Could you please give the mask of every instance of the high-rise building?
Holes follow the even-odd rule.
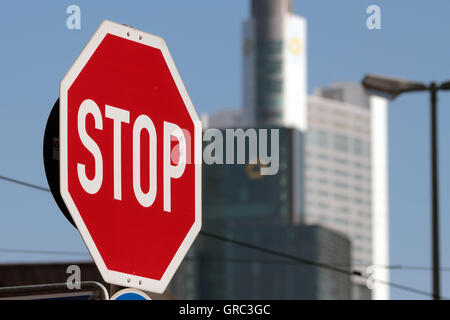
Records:
[[[302,130],[306,129],[307,112],[306,103],[306,25],[305,19],[294,14],[291,0],[252,0],[251,5],[251,18],[243,24],[243,95],[244,121],[249,126],[271,125],[292,127]]]
[[[172,281],[169,291],[179,299],[250,299],[299,299],[318,300],[351,299],[352,295],[351,279],[348,275],[323,268],[276,257],[231,243],[200,237]],[[312,261],[320,261],[334,265],[339,264],[341,269],[350,272],[350,241],[342,234],[317,225],[294,225],[261,223],[257,225],[240,222],[234,219],[225,219],[216,223],[206,223],[209,231],[248,243],[257,244],[276,251],[280,251]]]
[[[317,89],[315,95],[310,97],[308,103],[308,129],[305,147],[305,166],[304,175],[305,179],[304,210],[301,220],[308,224],[320,224],[347,235],[352,240],[352,261],[356,268],[367,267],[371,265],[388,265],[389,259],[388,252],[387,145],[387,101],[381,98],[368,96],[360,85],[355,83],[341,83],[327,88]],[[386,285],[375,283],[372,298],[381,299],[389,299],[389,289]],[[355,277],[355,296],[367,297],[366,282]],[[388,274],[384,268],[375,268],[373,278],[388,281]]]
[[[304,136],[302,132],[291,128],[279,128],[279,170],[277,174],[265,176],[261,175],[257,164],[212,164],[203,166],[203,230],[232,239],[300,257],[312,261],[336,265],[350,272],[351,258],[351,243],[345,235],[325,227],[293,223],[294,219],[299,219],[303,204],[303,144]],[[351,279],[349,275],[316,266],[304,265],[232,243],[201,237],[196,242],[174,278],[170,290],[176,297],[190,299],[351,299]],[[248,151],[250,140],[246,140],[246,148]],[[224,137],[227,130],[221,129]],[[212,124],[217,120],[213,117]]]
[[[244,23],[243,92],[243,122],[257,126],[266,125],[295,127],[308,136],[304,151],[304,202],[300,217],[293,215],[293,222],[318,223],[348,235],[352,241],[352,257],[354,265],[388,265],[388,237],[387,132],[387,101],[381,98],[367,95],[359,84],[341,84],[317,90],[315,95],[306,99],[306,21],[293,13],[292,0],[252,0],[251,18]],[[389,299],[389,287],[376,282],[373,286],[372,297],[376,299]],[[385,281],[389,279],[388,269],[374,268],[373,278]],[[365,282],[356,279],[355,296],[367,297]]]
[[[207,180],[211,175],[217,178],[204,196],[204,207],[207,212],[211,211],[240,215],[249,215],[258,205],[265,210],[259,213],[271,211],[271,217],[276,220],[298,224],[318,224],[346,235],[350,238],[352,245],[352,262],[355,268],[367,276],[366,270],[370,265],[384,266],[389,264],[388,239],[389,235],[388,198],[387,131],[387,103],[385,99],[367,95],[358,83],[339,83],[327,88],[316,89],[315,95],[308,97],[308,130],[280,129],[280,168],[285,168],[276,176],[245,183],[245,174],[238,175],[240,169],[244,174],[244,169],[230,167],[220,168],[205,167],[204,175]],[[353,298],[358,299],[389,299],[389,287],[380,282],[389,280],[389,272],[386,268],[375,267],[371,276],[380,281],[372,284],[372,290],[368,290],[366,281],[360,277],[354,277]],[[269,190],[276,187],[277,192],[275,196],[244,198],[238,194],[261,194],[261,190]],[[212,127],[223,125],[231,127],[234,120],[229,122],[225,121],[223,117],[212,115],[209,122]],[[227,193],[217,191],[233,185],[237,187]],[[301,144],[290,144],[288,137],[295,137]],[[281,202],[277,196],[283,194],[290,195]],[[287,131],[298,132],[294,135],[283,133]],[[289,181],[279,186],[278,181]],[[234,111],[234,118],[240,118]]]
[[[202,175],[203,203],[203,218],[204,226],[207,227],[208,222],[226,221],[230,220],[237,221],[247,221],[247,225],[264,223],[271,224],[292,224],[293,220],[302,212],[304,190],[303,167],[303,150],[304,136],[299,130],[288,128],[277,128],[279,140],[278,147],[279,159],[277,175],[260,175],[260,165],[248,163],[242,164],[219,164],[203,165]],[[249,144],[259,145],[261,137],[256,136],[253,142],[250,137],[245,139],[245,150],[249,150]],[[223,140],[223,158],[226,159],[226,129],[221,129]],[[269,133],[267,150],[272,150]],[[249,152],[246,152],[245,158],[249,158]],[[237,137],[233,140],[237,144]],[[245,133],[248,128],[243,128]],[[237,161],[236,151],[234,156]]]
[[[230,166],[205,167],[203,196],[205,227],[210,216],[223,225],[229,225],[229,219],[239,229],[263,222],[279,231],[283,228],[294,233],[302,229],[289,228],[301,225],[319,225],[349,238],[351,242],[351,262],[354,268],[365,274],[366,268],[372,265],[383,266],[389,264],[388,236],[388,177],[387,154],[387,103],[385,99],[368,95],[358,83],[343,83],[316,90],[314,95],[307,97],[306,84],[306,21],[293,13],[292,0],[252,0],[251,5],[251,18],[244,23],[243,60],[243,111],[223,112],[209,117],[209,127],[231,128],[242,126],[259,128],[276,127],[280,130],[280,165],[280,171],[277,176],[260,179],[249,179],[245,166]],[[372,283],[372,290],[368,289],[366,281],[360,277],[355,277],[351,296],[356,299],[389,299],[389,287],[381,282],[389,281],[388,269],[373,268],[372,278],[381,281]],[[190,263],[190,270],[195,273],[202,268]],[[207,247],[199,247],[195,254],[202,254]],[[289,248],[290,243],[277,239]],[[212,287],[216,280],[208,278]],[[248,234],[252,234],[257,231],[247,229]],[[224,228],[232,233],[232,227]]]

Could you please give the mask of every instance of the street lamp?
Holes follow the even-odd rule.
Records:
[[[432,279],[433,299],[436,300],[440,299],[440,278],[439,245],[439,214],[438,181],[438,153],[437,130],[437,90],[450,90],[450,82],[446,82],[439,85],[432,81],[428,86],[424,84],[407,80],[388,77],[377,75],[366,75],[362,82],[362,84],[369,94],[375,94],[393,100],[399,95],[406,92],[430,91],[431,121],[431,184],[432,188],[431,192],[432,204]]]

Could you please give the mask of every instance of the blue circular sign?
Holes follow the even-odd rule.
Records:
[[[135,289],[122,289],[113,295],[110,300],[151,300],[151,298],[143,292],[139,290]]]

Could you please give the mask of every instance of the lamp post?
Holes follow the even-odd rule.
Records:
[[[430,95],[431,140],[431,197],[432,239],[432,285],[433,299],[436,300],[440,299],[440,280],[439,241],[439,197],[438,174],[438,157],[437,124],[437,90],[450,90],[450,82],[446,82],[439,85],[432,81],[429,85],[402,79],[399,79],[377,75],[366,75],[362,82],[363,87],[368,90],[369,93],[385,97],[391,100],[395,99],[399,95],[406,92],[425,91],[429,91]]]

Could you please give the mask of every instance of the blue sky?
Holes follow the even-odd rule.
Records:
[[[129,25],[165,38],[192,99],[199,113],[212,111],[226,107],[241,107],[241,23],[250,14],[248,1],[237,0],[95,1],[17,1],[3,2],[0,13],[1,47],[0,54],[0,174],[46,186],[42,157],[42,140],[48,114],[58,95],[59,82],[103,19],[108,19]],[[445,81],[450,79],[450,43],[447,39],[450,32],[450,2],[443,0],[415,2],[403,0],[394,1],[358,0],[338,1],[326,0],[296,0],[295,11],[308,19],[308,90],[337,81],[360,81],[367,72],[385,74],[423,81]],[[402,96],[390,104],[389,114],[390,208],[390,258],[393,265],[430,266],[429,108],[428,96],[424,92]],[[86,251],[81,238],[60,213],[50,194],[0,181],[0,248]],[[450,201],[447,195],[450,191],[450,127],[446,125],[450,118],[450,93],[441,92],[439,96],[440,181],[441,207],[441,240],[442,266],[450,266]],[[427,291],[431,290],[429,271],[393,270],[391,274],[391,281]],[[0,252],[0,263],[22,261],[58,261],[81,259],[75,256],[32,255]],[[375,3],[381,7],[382,29],[370,31],[366,28],[366,7]],[[81,7],[81,30],[66,29],[66,7],[75,3]],[[392,299],[414,299],[422,296],[392,288]],[[442,272],[443,295],[450,297],[450,272]]]

